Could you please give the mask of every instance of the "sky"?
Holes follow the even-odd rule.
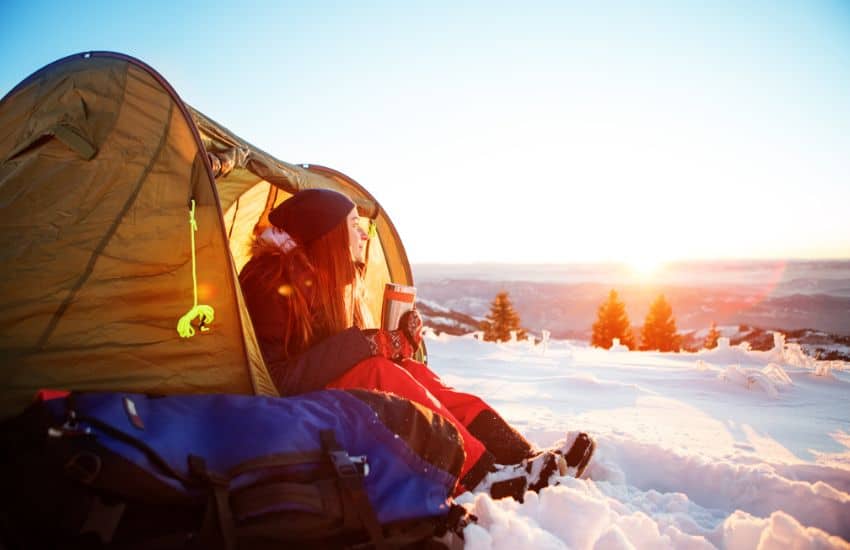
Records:
[[[42,66],[64,56],[88,50],[111,50],[137,57],[163,74],[186,102],[282,161],[330,166],[357,180],[377,198],[397,227],[412,263],[458,262],[545,263],[618,261],[646,269],[669,260],[729,258],[850,258],[850,61],[850,3],[836,1],[764,2],[246,2],[56,2],[4,0],[0,24],[0,95]]]

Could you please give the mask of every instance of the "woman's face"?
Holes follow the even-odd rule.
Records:
[[[349,244],[351,256],[353,261],[359,263],[363,263],[365,259],[365,253],[368,236],[361,226],[359,215],[355,206],[348,215],[347,220],[349,232]]]

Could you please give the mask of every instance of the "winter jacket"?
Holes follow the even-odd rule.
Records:
[[[371,355],[369,343],[359,328],[354,327],[327,337],[297,356],[287,359],[282,338],[282,329],[285,325],[287,312],[284,302],[285,298],[260,278],[273,270],[274,264],[280,261],[278,254],[263,254],[254,257],[244,266],[239,277],[249,314],[264,358],[274,383],[282,396],[294,395],[321,389],[344,374],[355,365]]]

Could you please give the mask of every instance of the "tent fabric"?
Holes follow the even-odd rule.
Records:
[[[249,236],[265,212],[271,195],[281,200],[299,188],[328,185],[351,194],[351,189],[300,167],[283,163],[244,142],[185,105],[162,77],[142,62],[119,54],[97,52],[66,57],[34,73],[0,101],[0,379],[0,419],[21,411],[39,389],[92,390],[163,394],[190,393],[232,393],[277,395],[261,355],[242,297],[231,247],[242,248],[235,238]],[[196,204],[195,242],[198,302],[215,308],[215,319],[207,331],[182,339],[176,331],[177,320],[192,308],[194,297],[189,209],[192,199]],[[390,262],[399,283],[410,279],[406,256],[394,230],[381,232],[378,255],[390,250],[395,259],[384,264],[382,276],[390,280]],[[206,148],[218,158],[227,148],[239,150],[216,182]],[[364,212],[382,212],[372,197],[364,192],[353,197]],[[232,205],[233,216],[228,224],[223,211]]]

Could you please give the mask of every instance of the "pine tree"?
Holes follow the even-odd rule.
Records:
[[[614,338],[619,338],[620,343],[631,349],[635,348],[633,333],[624,303],[620,301],[617,292],[612,289],[609,294],[608,299],[599,306],[597,320],[592,327],[592,336],[591,345],[597,347],[608,349],[612,347]]]
[[[704,342],[703,347],[705,349],[713,349],[717,347],[718,341],[720,334],[716,327],[716,323],[712,322],[709,332]]]
[[[509,341],[511,331],[517,331],[517,339],[525,339],[527,334],[525,329],[521,328],[519,315],[515,311],[506,291],[502,291],[497,294],[490,307],[490,312],[480,326],[484,333],[484,340],[500,342]]]
[[[681,338],[677,333],[676,324],[672,314],[672,309],[662,293],[652,304],[644,322],[641,332],[641,349],[646,350],[671,351],[680,351]]]

